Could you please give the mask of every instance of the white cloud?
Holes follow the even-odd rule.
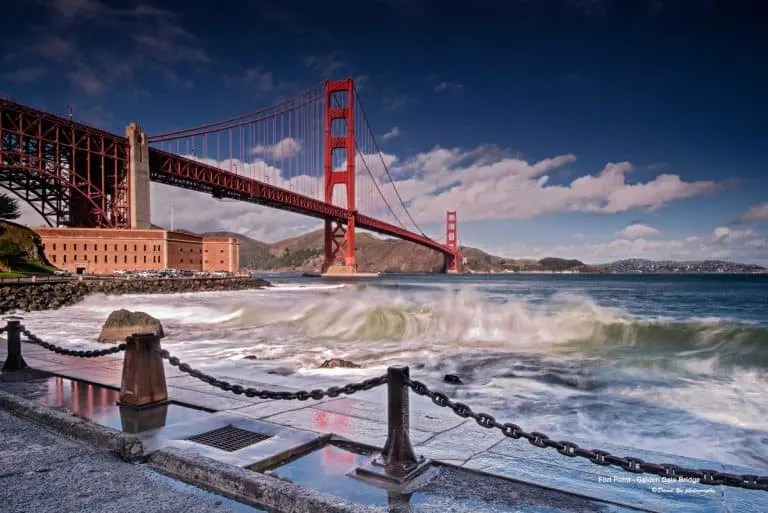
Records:
[[[370,77],[367,75],[358,75],[358,76],[354,78],[355,86],[358,92],[363,90],[364,87],[369,83]]]
[[[388,132],[382,135],[380,139],[383,142],[402,135],[402,133],[399,128],[400,127],[395,126]]]
[[[51,0],[48,4],[48,6],[59,13],[63,17],[70,20],[80,17],[93,17],[99,14],[106,13],[110,10],[99,0]]]
[[[210,195],[152,182],[151,186],[152,206],[151,213],[152,223],[170,229],[171,211],[170,205],[174,205],[174,224],[176,229],[185,229],[199,233],[209,231],[229,231],[242,234],[261,241],[274,242],[318,228],[322,225],[318,220],[289,212],[261,206],[251,203],[232,200],[217,200]]]
[[[36,42],[32,45],[33,52],[44,58],[59,62],[63,61],[72,56],[76,53],[76,49],[71,39],[65,39],[65,37],[49,32],[40,32],[36,34],[37,38]]]
[[[97,95],[103,93],[105,89],[105,84],[94,71],[93,71],[86,65],[81,63],[76,70],[68,74],[68,77],[73,85],[80,88],[89,95]]]
[[[243,234],[258,240],[273,242],[318,228],[321,224],[315,219],[285,211],[261,206],[252,203],[226,199],[215,199],[211,195],[157,183],[151,183],[151,217],[154,224],[169,228],[171,214],[170,205],[174,205],[174,223],[176,229],[186,229],[197,233],[209,231],[229,231]],[[313,197],[319,197],[322,184],[321,179],[304,175],[289,177],[278,168],[261,159],[257,159],[246,162],[235,159],[218,162],[212,159],[189,157],[209,165],[216,165],[222,169],[228,170]],[[288,147],[287,139],[280,142]]]
[[[617,234],[621,237],[629,239],[635,239],[658,235],[662,234],[658,229],[639,223],[634,223],[627,226]]]
[[[464,87],[462,84],[443,81],[434,87],[434,92],[443,92],[447,91],[456,93],[462,91]]]
[[[397,94],[393,95],[389,95],[384,98],[384,108],[388,110],[395,110],[405,106],[413,101],[413,98],[407,94]]]
[[[550,185],[548,173],[576,160],[575,155],[567,154],[532,162],[506,154],[495,147],[483,147],[470,151],[437,147],[430,151],[418,154],[402,163],[395,162],[392,169],[396,176],[408,176],[396,183],[405,200],[413,202],[410,210],[419,223],[436,222],[442,220],[446,210],[455,209],[460,211],[462,220],[521,219],[563,212],[587,212],[610,214],[640,209],[657,210],[672,201],[702,195],[716,191],[720,185],[712,181],[687,182],[677,175],[663,174],[645,182],[628,183],[626,177],[634,167],[628,162],[610,163],[597,173],[581,176],[566,184]]]
[[[337,51],[326,55],[317,55],[315,54],[307,56],[302,60],[303,65],[309,69],[324,76],[322,77],[328,79],[333,79],[337,71],[346,66],[345,62],[342,58],[342,52]]]
[[[254,84],[259,91],[266,92],[273,91],[276,87],[275,80],[273,74],[270,72],[262,70],[258,67],[253,67],[246,70],[243,75],[243,81],[248,84]]]
[[[137,70],[147,71],[168,81],[167,71],[190,73],[189,63],[195,64],[194,72],[210,60],[199,38],[185,29],[178,14],[164,9],[141,3],[133,7],[113,7],[101,0],[41,0],[46,6],[46,18],[28,27],[22,37],[19,50],[12,59],[22,62],[35,62],[47,60],[54,62],[62,69],[69,70],[66,75],[73,87],[91,95],[98,95],[111,88],[119,88],[132,94],[136,87],[132,79]],[[110,51],[98,45],[94,46],[87,41],[88,34],[107,30],[112,38],[127,43],[119,52]],[[171,66],[178,63],[188,65],[184,70],[172,70]],[[188,84],[188,80],[180,79],[177,83]]]
[[[49,71],[44,68],[37,66],[29,66],[27,67],[23,67],[11,72],[4,73],[3,76],[12,82],[19,85],[23,85],[31,83],[46,75]]]
[[[163,81],[169,86],[173,88],[180,89],[190,89],[194,87],[194,83],[192,80],[186,79],[181,78],[176,72],[168,68],[163,75]]]
[[[714,241],[719,242],[732,242],[741,241],[752,238],[757,235],[752,229],[740,230],[736,230],[723,226],[721,226],[714,229],[712,236]]]
[[[264,156],[271,159],[285,159],[294,157],[300,153],[302,148],[301,143],[292,137],[287,137],[272,145],[257,145],[253,150],[254,155]]]
[[[759,221],[768,220],[768,202],[766,202],[755,206],[751,208],[739,217],[738,221],[746,223],[747,222]]]

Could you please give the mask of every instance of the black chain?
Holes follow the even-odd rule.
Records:
[[[201,371],[194,369],[187,364],[182,362],[178,358],[171,356],[167,350],[159,350],[161,357],[168,360],[168,363],[193,377],[220,389],[231,392],[237,395],[244,395],[248,397],[258,397],[263,399],[286,400],[295,400],[304,401],[309,399],[318,400],[328,397],[335,398],[342,394],[350,395],[357,392],[371,389],[385,384],[388,380],[386,375],[368,379],[358,383],[353,383],[342,386],[333,386],[327,389],[316,389],[309,391],[301,391],[293,392],[265,390],[245,387],[218,379]]]
[[[433,403],[441,407],[448,407],[461,418],[472,418],[481,426],[488,429],[497,428],[507,437],[515,439],[524,438],[534,446],[542,448],[554,448],[562,455],[570,457],[579,456],[601,466],[616,466],[633,473],[646,473],[668,478],[696,479],[699,483],[707,485],[720,485],[768,491],[768,476],[730,474],[707,469],[691,469],[672,464],[657,464],[646,462],[639,458],[631,457],[620,457],[601,450],[587,450],[570,441],[556,441],[539,432],[526,432],[520,426],[510,423],[500,423],[492,416],[486,413],[476,413],[466,404],[452,401],[447,395],[430,390],[424,383],[410,379],[408,385],[418,395],[429,397]]]
[[[28,338],[25,341],[42,347],[55,353],[83,358],[99,357],[120,352],[126,349],[127,345],[125,342],[115,346],[108,348],[96,350],[73,350],[60,347],[44,341],[26,329],[22,329],[22,333]]]

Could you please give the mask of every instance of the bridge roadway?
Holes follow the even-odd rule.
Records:
[[[150,167],[150,180],[175,186],[212,194],[215,197],[246,201],[321,219],[330,219],[345,223],[353,215],[355,219],[355,227],[395,237],[422,245],[446,255],[454,254],[448,247],[421,234],[414,233],[399,227],[352,210],[337,206],[285,189],[234,173],[194,160],[150,147],[149,151]]]

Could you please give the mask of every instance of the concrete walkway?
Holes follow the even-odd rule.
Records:
[[[48,431],[36,425],[0,410],[0,509],[5,513],[90,513],[127,511],[154,513],[211,513],[254,512],[258,510],[174,481],[156,473],[145,466],[126,463],[113,454],[97,450],[82,443]]]

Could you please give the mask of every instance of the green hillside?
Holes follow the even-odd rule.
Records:
[[[20,277],[29,274],[51,274],[56,269],[45,258],[40,237],[32,230],[22,225],[9,221],[0,221],[0,277]]]

